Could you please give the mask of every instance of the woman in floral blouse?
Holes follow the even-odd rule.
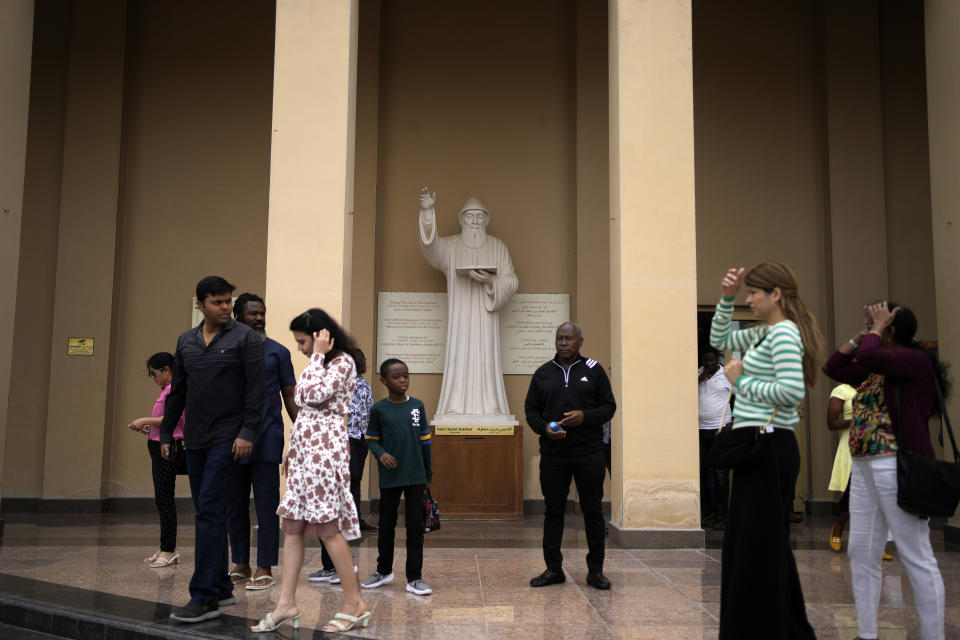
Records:
[[[834,379],[857,387],[849,438],[853,467],[851,476],[849,556],[860,640],[878,638],[878,608],[882,583],[881,559],[889,528],[912,584],[923,640],[944,639],[945,596],[944,585],[930,542],[928,519],[909,514],[897,505],[897,451],[900,446],[932,458],[935,454],[930,439],[928,421],[937,403],[935,385],[939,385],[944,396],[948,395],[949,387],[942,364],[915,341],[917,320],[911,309],[895,303],[880,302],[865,308],[865,328],[830,356],[823,371]]]
[[[304,555],[304,534],[319,537],[330,554],[341,577],[344,596],[344,606],[325,627],[324,631],[343,631],[368,625],[371,616],[361,599],[347,540],[359,538],[359,522],[353,498],[349,492],[350,478],[348,438],[344,422],[357,377],[356,361],[358,350],[353,339],[323,310],[314,308],[294,318],[290,326],[300,352],[311,358],[308,366],[301,374],[296,387],[295,400],[300,410],[291,431],[289,446],[283,458],[282,468],[287,478],[286,491],[277,512],[282,519],[284,542],[280,597],[273,611],[251,629],[255,632],[273,631],[288,620],[298,629],[301,615],[295,603],[295,593]]]

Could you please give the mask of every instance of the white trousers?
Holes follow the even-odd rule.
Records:
[[[906,513],[897,504],[896,454],[854,458],[851,482],[849,555],[858,622],[859,638],[872,639],[878,638],[878,610],[882,581],[882,555],[886,542],[888,527],[896,543],[898,557],[905,567],[912,585],[923,640],[943,640],[945,599],[944,585],[930,541],[928,520]]]

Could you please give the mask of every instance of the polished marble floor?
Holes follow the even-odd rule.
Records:
[[[606,593],[585,585],[585,539],[579,517],[568,518],[564,552],[567,583],[534,590],[526,583],[543,568],[539,546],[542,517],[532,515],[519,522],[444,522],[442,529],[426,536],[424,578],[434,589],[434,595],[422,598],[405,592],[401,573],[404,560],[402,528],[398,532],[397,582],[363,594],[374,615],[369,629],[349,635],[368,638],[511,638],[534,639],[595,638],[707,639],[717,637],[721,532],[707,532],[707,549],[649,550],[608,547],[605,571],[614,587]],[[159,536],[155,516],[150,514],[32,515],[7,514],[0,555],[0,573],[168,605],[184,604],[193,561],[193,533],[188,517],[182,517],[178,535],[183,564],[165,569],[149,569],[143,562]],[[826,543],[830,519],[816,519],[794,527],[792,533],[810,619],[820,639],[851,639],[857,635],[847,556],[830,551]],[[910,586],[902,565],[896,560],[886,564],[881,609],[881,639],[919,639]],[[335,612],[340,599],[340,587],[308,585],[305,574],[319,568],[319,546],[310,546],[297,597],[306,628],[319,628]],[[960,638],[960,553],[945,550],[940,531],[932,535],[947,589],[947,638]],[[271,609],[278,594],[278,587],[260,593],[237,589],[238,604],[223,609],[225,614],[253,620]],[[353,547],[363,577],[375,568],[376,535]]]

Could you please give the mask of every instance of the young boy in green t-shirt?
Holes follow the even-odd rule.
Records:
[[[406,394],[409,383],[409,373],[407,365],[399,359],[387,359],[380,366],[380,381],[387,389],[390,395],[372,406],[365,438],[371,452],[377,458],[379,466],[380,512],[378,531],[378,553],[377,570],[360,585],[368,590],[394,581],[392,568],[395,532],[400,495],[405,497],[406,542],[406,590],[417,595],[429,595],[433,591],[422,579],[424,528],[424,500],[425,490],[432,480],[431,455],[431,437],[424,406],[421,401]]]

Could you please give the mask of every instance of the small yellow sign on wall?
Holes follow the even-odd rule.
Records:
[[[435,425],[435,435],[514,435],[514,429],[513,425]]]
[[[68,348],[67,355],[88,356],[94,356],[94,338],[68,337]]]

